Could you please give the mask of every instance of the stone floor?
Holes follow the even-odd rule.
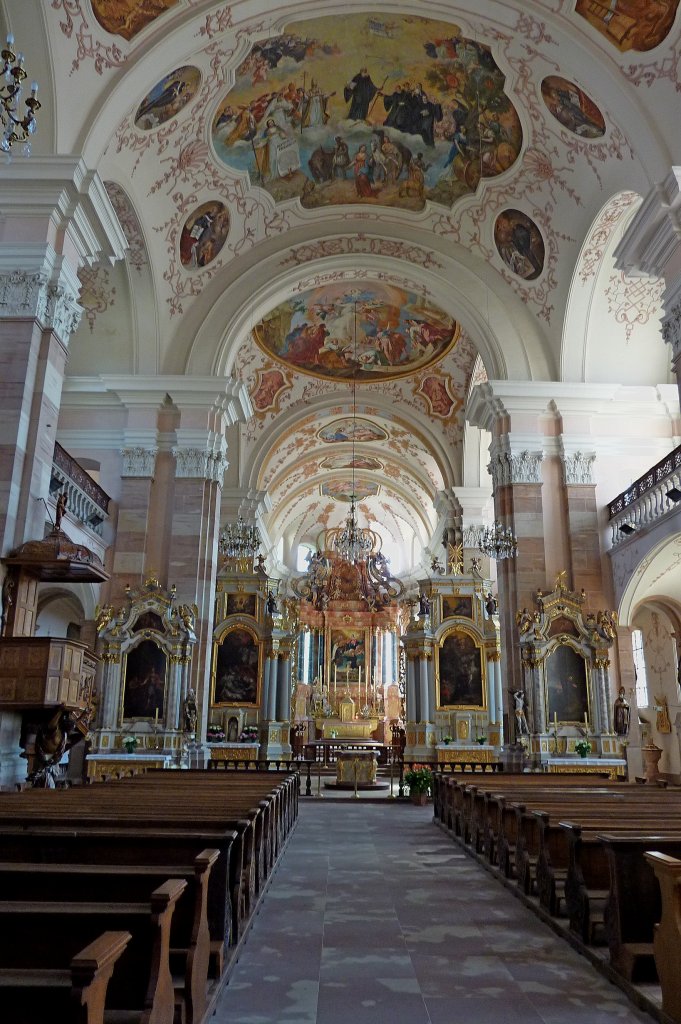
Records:
[[[321,801],[301,800],[300,817],[230,981],[220,997],[215,1024],[616,1024],[651,1024],[652,1018],[634,1008],[621,993],[432,824],[432,807],[420,808],[405,804]]]

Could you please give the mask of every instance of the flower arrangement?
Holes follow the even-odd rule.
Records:
[[[409,787],[410,794],[425,794],[430,793],[432,785],[432,773],[429,767],[416,764],[405,773],[404,780]]]
[[[206,737],[208,743],[217,743],[225,741],[225,733],[221,726],[212,724],[207,726]]]
[[[575,746],[575,750],[580,757],[585,757],[592,751],[592,746],[588,739],[583,738],[576,741]]]
[[[239,736],[239,742],[244,743],[254,743],[258,741],[258,727],[255,725],[246,725]]]
[[[134,735],[130,734],[122,738],[122,743],[125,749],[127,754],[133,754],[138,746],[138,738]]]
[[[487,739],[486,735],[476,735],[475,740],[479,745],[485,744],[487,740]]]
[[[453,742],[453,737],[450,735],[445,735],[443,738],[443,743],[447,745],[448,745]]]

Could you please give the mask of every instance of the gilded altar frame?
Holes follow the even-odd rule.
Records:
[[[334,626],[326,630],[325,643],[325,663],[327,667],[329,685],[333,684],[335,680],[334,668],[337,667],[337,680],[338,684],[349,682],[359,683],[359,671],[361,666],[363,679],[367,680],[367,668],[370,663],[371,650],[370,643],[370,629],[363,626],[354,627],[350,626],[339,627]],[[361,652],[357,646],[353,654],[352,642],[361,639]],[[336,659],[341,649],[341,665]],[[355,665],[345,664],[354,661]]]
[[[437,711],[462,710],[468,709],[487,711],[487,662],[484,641],[476,631],[458,623],[443,633],[435,649],[435,678]]]
[[[211,707],[237,706],[259,708],[263,657],[263,643],[253,628],[243,622],[229,624],[214,638],[212,656],[211,679]]]

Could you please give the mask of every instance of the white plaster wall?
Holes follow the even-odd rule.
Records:
[[[657,727],[657,713],[655,709],[660,698],[667,697],[670,720],[672,724],[681,708],[676,671],[675,644],[672,625],[667,616],[659,609],[654,609],[647,605],[637,611],[634,618],[634,628],[642,629],[644,656],[648,686],[649,706],[640,710],[641,717],[648,722],[652,741],[663,750],[659,771],[677,774],[681,771],[681,760],[677,735],[672,726],[672,733],[661,733]]]

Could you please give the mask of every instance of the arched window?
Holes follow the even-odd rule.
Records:
[[[313,553],[313,549],[310,545],[304,544],[299,544],[297,551],[297,556],[296,569],[300,572],[306,572],[308,569],[308,557]]]
[[[648,707],[649,701],[646,668],[644,655],[642,630],[638,629],[634,629],[631,634],[632,638],[632,645],[633,657],[636,674],[636,699],[638,707]]]

